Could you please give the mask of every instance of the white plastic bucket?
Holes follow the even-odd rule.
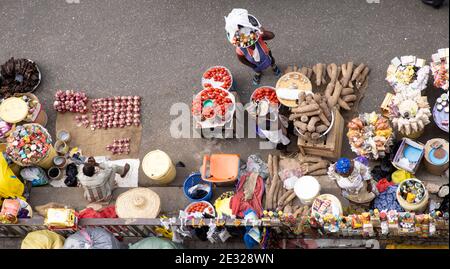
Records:
[[[309,205],[310,205],[319,194],[321,189],[321,187],[318,181],[314,177],[310,176],[303,176],[297,180],[294,186],[294,191],[296,195],[300,200],[302,204]]]

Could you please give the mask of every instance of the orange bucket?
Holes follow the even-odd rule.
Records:
[[[239,170],[240,156],[236,154],[213,154],[211,155],[205,155],[203,159],[203,164],[201,170],[202,179],[214,183],[230,183],[235,181],[238,177]]]

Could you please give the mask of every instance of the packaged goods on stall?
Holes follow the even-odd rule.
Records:
[[[51,136],[49,135],[47,130],[38,124],[26,124],[15,127],[16,128],[7,139],[7,145],[6,152],[11,159],[16,163],[22,166],[38,165],[40,161],[44,160],[53,151]]]
[[[444,131],[447,132],[449,131],[449,102],[448,93],[444,93],[439,97],[438,97],[435,104],[433,108],[433,118],[437,126]]]
[[[41,186],[48,184],[48,178],[45,171],[40,167],[34,166],[30,167],[24,167],[20,172],[21,177],[25,180],[33,182],[32,183],[32,187]]]
[[[116,239],[114,235],[102,228],[98,227],[88,227],[82,229],[75,233],[71,235],[65,240],[63,248],[66,249],[122,249],[126,247]]]
[[[438,50],[438,52],[432,55],[432,61],[430,64],[433,77],[434,81],[434,86],[437,88],[444,89],[442,90],[448,91],[449,85],[449,48],[443,48]]]
[[[424,161],[426,170],[430,173],[436,175],[443,175],[446,170],[448,169],[449,165],[449,143],[444,139],[435,138],[428,141],[425,145]]]
[[[171,241],[164,238],[156,237],[149,237],[141,240],[133,244],[129,244],[129,249],[183,249],[182,245],[176,243]]]
[[[53,104],[54,109],[58,112],[64,113],[67,112],[81,113],[83,114],[87,112],[89,107],[87,105],[88,101],[88,97],[85,92],[81,91],[68,90],[62,91],[64,90],[57,90],[55,94],[55,100]]]
[[[21,99],[27,104],[28,108],[28,113],[24,121],[29,122],[34,122],[41,111],[41,105],[37,97],[34,95],[30,93],[26,93],[24,94],[16,94],[15,96]]]
[[[40,216],[45,217],[47,216],[47,213],[48,209],[53,208],[57,208],[55,209],[62,208],[71,208],[68,206],[63,204],[52,202],[48,203],[43,205],[35,206],[35,210]]]
[[[46,214],[45,220],[44,221],[44,225],[48,226],[51,229],[70,229],[75,228],[77,227],[78,219],[75,210],[67,208],[48,208]]]
[[[392,161],[392,164],[399,169],[402,169],[413,174],[415,174],[419,167],[425,152],[424,145],[407,138],[403,138],[399,148],[396,153]]]
[[[0,66],[2,78],[0,88],[0,97],[8,97],[18,93],[32,92],[37,88],[40,83],[41,79],[41,74],[37,65],[32,61],[28,59],[16,59],[13,57]]]
[[[232,87],[233,81],[233,79],[231,73],[226,67],[220,66],[215,66],[210,68],[203,74],[202,79],[202,86],[205,88],[209,88],[211,87],[216,88],[220,88],[224,90],[228,90]]]
[[[92,111],[91,115],[90,124],[91,130],[99,129],[118,128],[122,128],[133,125],[138,126],[141,124],[140,112],[141,110],[141,96],[115,96],[105,98],[93,99],[91,107]]]
[[[400,92],[404,92],[404,94],[409,95],[410,93],[414,95],[418,92],[422,91],[426,88],[429,75],[430,71],[430,67],[427,65],[425,60],[409,55],[411,56],[403,56],[399,58],[397,57],[391,60],[391,64],[389,66],[387,70],[387,74],[386,79],[391,86],[392,86],[396,93]]]
[[[427,207],[429,197],[428,192],[425,187],[423,183],[417,179],[413,178],[404,181],[399,184],[397,191],[397,199],[400,204],[405,210],[412,211],[422,211]]]
[[[419,91],[414,94],[406,95],[401,92],[396,94],[392,100],[390,107],[390,119],[392,122],[394,127],[398,132],[404,136],[412,138],[417,138],[423,131],[426,125],[430,123],[431,109],[426,96],[421,96]]]
[[[21,244],[21,249],[59,249],[63,248],[65,239],[64,237],[52,231],[46,230],[38,230],[40,231],[35,231],[28,233],[26,237],[23,240]]]
[[[359,115],[360,116],[351,120],[347,126],[349,130],[347,134],[351,147],[352,151],[362,156],[372,159],[377,159],[385,156],[389,153],[390,147],[393,143],[393,131],[387,119],[380,115],[374,112],[370,113],[366,113]]]

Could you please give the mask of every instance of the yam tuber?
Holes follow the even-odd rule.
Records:
[[[330,84],[335,84],[337,80],[339,75],[338,70],[337,64],[333,63],[327,66],[327,73],[330,79]]]
[[[351,81],[355,81],[364,69],[367,66],[363,63],[362,63],[356,67],[352,75],[351,80]]]
[[[356,82],[357,82],[357,86],[359,87],[365,82],[370,71],[370,70],[368,66],[366,66],[360,75],[357,77]]]
[[[331,97],[333,93],[335,86],[335,84],[331,83],[329,83],[326,88],[324,92],[324,94],[327,99]]]
[[[327,127],[331,125],[331,124],[325,114],[323,112],[319,114],[319,117],[323,124]]]
[[[311,138],[312,140],[316,140],[320,138],[321,134],[317,132],[313,132],[312,134],[311,132]]]
[[[348,88],[343,88],[341,92],[341,96],[345,96],[347,95],[354,94],[354,92],[355,92],[353,88],[350,88],[346,87]]]
[[[283,206],[285,206],[291,202],[296,196],[295,192],[291,193],[284,201]]]
[[[322,133],[326,131],[328,128],[328,126],[324,124],[317,126],[315,131],[318,133]]]
[[[331,117],[331,113],[329,108],[326,102],[327,101],[322,101],[319,105],[322,110],[322,111],[325,115],[327,119],[330,119]]]
[[[299,128],[302,132],[306,132],[307,130],[307,123],[296,121],[295,120],[294,125],[295,127]]]
[[[342,97],[343,101],[347,102],[345,103],[352,102],[356,101],[357,98],[356,95],[352,95],[354,94],[350,95],[349,95]]]
[[[310,173],[320,169],[326,169],[328,166],[328,162],[324,160],[321,161],[316,163],[308,166],[308,173]]]
[[[341,69],[342,67],[342,72],[343,76],[340,82],[342,86],[343,87],[347,87],[349,84],[351,78],[353,67],[353,62],[349,62],[346,64],[342,64]]]
[[[324,76],[325,74],[325,64],[319,63],[315,65],[314,64],[313,71],[316,76],[316,85],[319,86],[326,83]]]
[[[315,163],[323,161],[324,160],[320,157],[312,156],[308,156],[300,155],[298,158],[300,163],[302,164],[303,163]]]
[[[295,113],[302,113],[309,112],[317,110],[321,109],[320,108],[318,104],[311,104],[304,106],[300,106],[292,109],[292,112]]]
[[[314,176],[328,175],[327,174],[328,170],[326,169],[321,169],[317,170],[313,172],[309,173],[309,175]]]
[[[301,104],[302,104],[302,101],[303,103],[306,99],[306,97],[305,99],[306,95],[304,91],[300,91],[299,95],[299,99],[298,103]]]
[[[294,190],[289,190],[287,191],[279,198],[278,203],[277,201],[278,206],[282,206],[283,205],[285,200],[293,193],[294,193]]]
[[[337,82],[334,89],[332,96],[329,98],[328,99],[328,105],[330,108],[335,107],[337,103],[340,96],[341,92],[343,88],[341,84],[342,83]]]
[[[301,121],[302,122],[307,123],[309,121],[309,117],[305,115],[302,115],[300,119]]]
[[[292,213],[292,207],[290,205],[286,205],[283,210],[283,213],[290,214]]]
[[[313,118],[312,116],[307,126],[307,128],[309,132],[313,132],[315,131],[315,127],[316,123],[320,121],[320,118],[315,116]]]
[[[322,98],[322,96],[320,94],[316,93],[313,95],[314,102],[315,101],[317,104],[321,102]]]
[[[266,200],[267,208],[273,208],[273,203],[275,192],[276,187],[278,178],[278,172],[277,174],[278,168],[278,156],[272,156],[272,170],[273,176],[270,187],[269,192],[268,190]]]
[[[338,102],[339,106],[344,109],[347,110],[351,110],[351,108],[345,101],[340,98],[339,97]]]

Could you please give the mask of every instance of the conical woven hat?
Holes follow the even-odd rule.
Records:
[[[116,212],[119,218],[156,218],[160,211],[160,198],[157,193],[148,188],[134,188],[119,195],[116,201]]]

